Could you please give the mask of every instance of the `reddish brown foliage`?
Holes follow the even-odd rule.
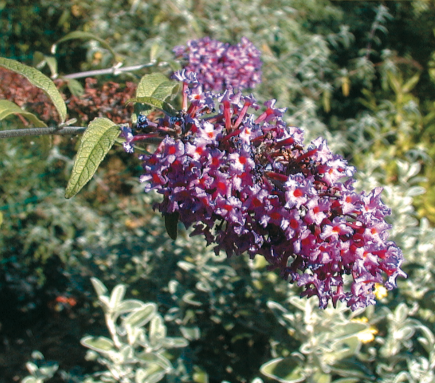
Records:
[[[99,85],[97,80],[93,78],[87,78],[84,90],[84,94],[81,97],[71,96],[68,99],[64,94],[64,98],[67,104],[69,118],[77,118],[79,123],[86,123],[97,117],[106,117],[118,124],[129,121],[133,109],[133,105],[125,105],[126,101],[134,96],[136,88],[136,84],[128,82],[123,86],[114,82],[109,82]],[[22,76],[8,70],[0,68],[0,99],[6,99],[16,103],[21,107],[37,115],[43,120],[47,122],[59,122],[59,118],[55,108],[46,94],[40,89],[34,86],[26,79]],[[64,89],[66,85],[66,80],[54,80],[59,89]]]
[[[119,83],[111,82],[104,83],[102,86],[98,86],[98,81],[93,78],[86,78],[85,92],[82,97],[71,96],[67,101],[67,105],[71,117],[74,117],[84,122],[90,121],[96,117],[106,117],[118,124],[128,121],[133,111],[133,105],[125,105],[127,101],[133,97],[136,90],[136,84],[128,81],[123,88]]]
[[[40,89],[31,84],[26,78],[16,73],[0,67],[0,99],[6,99],[15,103],[27,111],[34,113],[41,119],[45,121],[59,121],[57,111],[47,95]]]

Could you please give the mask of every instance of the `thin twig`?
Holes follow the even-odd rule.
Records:
[[[101,75],[108,74],[118,75],[123,72],[139,70],[143,68],[155,66],[156,62],[150,62],[150,63],[139,65],[124,67],[114,67],[103,69],[88,71],[70,74],[62,76],[62,78],[72,79],[88,77]],[[167,63],[159,63],[159,65],[163,65]]]
[[[0,131],[0,138],[22,137],[27,136],[53,135],[69,135],[82,134],[88,128],[84,127],[78,127],[69,126],[65,127],[58,127],[38,128],[34,128],[20,129],[12,130]]]

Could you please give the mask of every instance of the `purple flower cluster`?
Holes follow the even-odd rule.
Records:
[[[134,141],[160,137],[161,141],[153,154],[141,156],[145,173],[140,177],[147,191],[154,190],[163,195],[163,201],[155,207],[164,214],[178,213],[180,221],[187,227],[194,226],[193,235],[203,234],[208,244],[214,244],[216,253],[223,249],[229,257],[247,252],[251,258],[259,254],[265,257],[272,269],[278,268],[283,278],[304,288],[303,296],[318,296],[320,308],[326,308],[330,299],[335,307],[338,300],[345,302],[353,310],[375,303],[374,287],[378,282],[390,290],[396,287],[396,277],[406,275],[400,268],[403,261],[402,253],[395,243],[387,240],[389,226],[383,218],[391,213],[380,199],[382,188],[377,188],[368,193],[357,193],[353,187],[355,170],[341,156],[331,153],[324,138],[315,139],[306,149],[303,145],[303,131],[297,127],[287,126],[281,117],[286,110],[275,108],[275,99],[265,103],[266,109],[258,116],[248,113],[249,108],[259,109],[254,97],[236,93],[230,88],[220,95],[213,95],[196,84],[194,76],[181,72],[176,77],[186,83],[184,97],[191,102],[177,117],[166,117],[154,122],[142,117],[139,125],[141,134],[133,135],[129,129],[125,131],[127,149],[131,150]]]
[[[232,45],[205,37],[201,39],[188,41],[187,46],[177,46],[173,50],[177,58],[182,58],[188,61],[188,65],[184,68],[188,73],[193,72],[197,74],[198,80],[202,85],[204,90],[221,91],[229,86],[240,90],[246,88],[254,88],[256,84],[261,83],[261,69],[260,52],[247,38],[243,37],[237,45]]]

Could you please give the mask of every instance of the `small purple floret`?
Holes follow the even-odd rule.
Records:
[[[203,86],[204,90],[220,91],[230,86],[237,89],[254,88],[257,84],[261,82],[261,68],[262,64],[260,59],[261,53],[247,38],[243,37],[237,45],[226,44],[217,40],[213,40],[207,37],[201,39],[188,41],[187,46],[177,46],[173,50],[176,57],[189,61],[185,68],[187,73],[196,73],[198,81]]]

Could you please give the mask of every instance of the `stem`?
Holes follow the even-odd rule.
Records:
[[[19,137],[30,136],[53,135],[69,135],[82,134],[88,128],[84,127],[79,127],[68,126],[64,127],[59,127],[37,128],[20,129],[12,130],[0,131],[0,139],[3,138]]]
[[[187,110],[187,97],[188,83],[184,82],[183,81],[183,86],[182,93],[183,97],[182,102],[182,110],[185,111]]]
[[[139,65],[124,67],[114,67],[103,69],[88,71],[70,74],[62,76],[60,78],[72,79],[88,77],[100,75],[109,74],[118,75],[124,72],[139,70],[143,68],[155,66],[156,62],[150,62],[150,63]],[[163,62],[158,65],[164,65],[168,63]]]

